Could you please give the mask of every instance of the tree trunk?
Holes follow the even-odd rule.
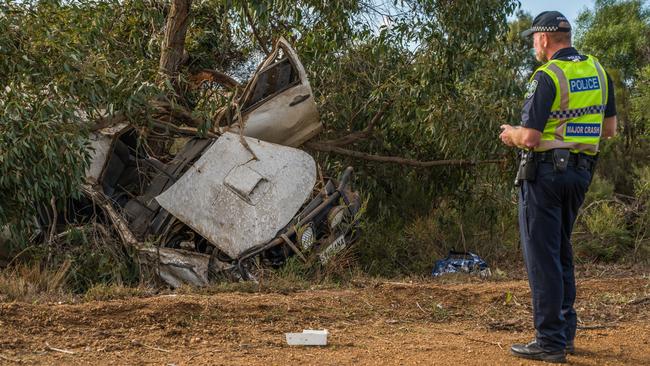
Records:
[[[190,9],[192,0],[173,0],[168,16],[162,45],[159,68],[160,72],[168,78],[173,78],[177,75],[179,66],[183,59],[185,39],[189,20]]]

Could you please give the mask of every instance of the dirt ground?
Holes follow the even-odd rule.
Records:
[[[280,293],[255,293],[229,292],[208,294],[176,294],[121,300],[60,304],[0,303],[0,364],[97,365],[248,365],[252,364],[275,365],[351,365],[532,365],[540,363],[512,358],[509,354],[510,343],[528,341],[532,336],[529,290],[525,281],[486,281],[474,279],[460,281],[396,282],[363,281],[342,289],[318,289]],[[581,320],[576,342],[577,354],[568,358],[573,365],[650,365],[650,278],[646,274],[620,278],[584,278],[580,280],[577,308]],[[293,347],[286,345],[283,333],[324,328],[330,331],[329,345],[325,347]]]

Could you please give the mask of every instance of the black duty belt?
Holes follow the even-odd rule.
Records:
[[[592,169],[595,164],[597,160],[597,157],[588,155],[581,153],[570,153],[568,160],[569,160],[568,165],[571,166],[584,167],[587,169]],[[534,160],[537,162],[544,162],[553,163],[553,149],[548,151],[540,152],[534,152]]]

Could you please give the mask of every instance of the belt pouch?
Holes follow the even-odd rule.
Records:
[[[553,158],[554,170],[557,172],[566,172],[569,161],[570,153],[569,149],[554,149],[553,152]]]

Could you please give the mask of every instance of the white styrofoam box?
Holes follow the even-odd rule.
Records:
[[[323,346],[327,345],[328,330],[303,330],[303,333],[285,333],[287,343],[290,345],[296,345],[319,346]]]

